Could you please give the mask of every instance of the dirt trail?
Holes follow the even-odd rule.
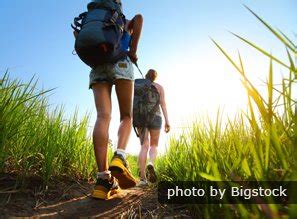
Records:
[[[136,187],[128,190],[123,190],[119,193],[115,195],[109,200],[98,200],[90,197],[93,185],[86,182],[68,181],[59,181],[45,191],[38,187],[41,183],[31,178],[30,183],[25,190],[14,189],[12,185],[15,187],[15,178],[0,177],[0,218],[15,217],[29,217],[40,218],[44,217],[57,218],[64,218],[93,217],[99,218],[106,217],[137,217],[141,214],[143,217],[147,216],[151,217],[156,215],[160,216],[187,215],[185,207],[181,206],[170,207],[166,206],[161,206],[158,202],[156,188],[151,187],[143,188]]]
[[[146,191],[142,189],[138,188],[134,188],[127,190],[122,190],[119,194],[115,195],[112,199],[106,201],[102,200],[96,200],[92,198],[88,195],[79,197],[66,201],[59,202],[54,204],[48,205],[43,206],[36,209],[34,215],[27,215],[30,216],[55,216],[75,218],[76,217],[115,217],[119,215],[124,213],[129,214],[129,209],[131,214],[134,208],[138,208],[143,200],[148,199],[155,198],[153,197],[147,197]]]
[[[71,218],[84,217],[115,217],[124,214],[129,215],[139,211],[137,210],[142,207],[141,211],[144,212],[144,204],[151,210],[157,209],[157,199],[155,191],[151,189],[132,188],[128,190],[123,190],[119,193],[115,195],[109,200],[100,200],[94,199],[88,194],[83,194],[67,200],[55,200],[51,201],[39,199],[39,200],[28,199],[24,196],[11,199],[5,206],[0,207],[0,215],[6,217],[50,217],[67,217]]]

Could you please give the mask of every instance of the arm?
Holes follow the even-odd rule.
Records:
[[[136,63],[138,59],[136,54],[137,52],[138,45],[141,34],[143,22],[143,18],[142,15],[139,14],[135,16],[134,17],[129,24],[128,29],[130,30],[131,34],[131,43],[130,47],[129,54],[128,54],[132,61],[132,62]]]
[[[160,103],[161,107],[165,120],[165,131],[167,134],[170,130],[170,126],[168,116],[166,103],[165,98],[165,94],[164,90],[162,86],[160,86]]]

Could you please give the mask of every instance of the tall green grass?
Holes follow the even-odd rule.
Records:
[[[255,180],[259,181],[268,180],[297,180],[297,150],[297,122],[296,101],[293,97],[293,89],[297,81],[297,69],[294,60],[297,56],[297,47],[287,36],[272,27],[250,9],[246,7],[284,46],[287,52],[286,61],[280,59],[267,52],[256,44],[238,35],[232,34],[267,57],[270,61],[270,66],[268,70],[268,78],[265,84],[267,91],[267,96],[263,95],[247,77],[240,53],[238,55],[238,61],[232,58],[216,41],[212,40],[215,45],[235,68],[241,77],[242,84],[246,90],[248,101],[248,111],[239,113],[237,117],[226,124],[222,124],[222,116],[218,112],[216,123],[206,122],[210,120],[200,120],[193,122],[191,130],[186,131],[177,138],[171,138],[168,153],[158,161],[158,170],[163,180],[197,181],[206,180],[216,181],[225,180]],[[296,216],[297,210],[295,205],[290,205],[289,210],[282,206],[274,204],[260,207],[256,205],[248,206],[239,204],[232,207],[225,205],[205,205],[192,207],[194,214],[206,217],[213,217],[221,214],[227,217],[247,217],[264,215],[277,218],[280,212]],[[275,85],[273,65],[281,65],[288,72],[281,82],[281,86]]]
[[[92,142],[91,137],[88,132],[89,128],[89,116],[86,115],[79,121],[77,110],[71,118],[65,118],[63,107],[59,106],[54,108],[49,106],[48,96],[53,90],[42,91],[38,91],[37,86],[37,81],[33,77],[29,82],[24,83],[17,79],[11,79],[6,72],[0,80],[0,167],[0,173],[15,173],[21,180],[28,176],[39,176],[45,183],[49,183],[50,179],[63,176],[70,178],[90,179],[95,177],[97,170],[97,166],[95,162]],[[132,172],[138,176],[137,157],[133,156],[128,156]],[[108,156],[108,160],[111,160],[113,153],[113,148],[109,144]]]
[[[12,80],[6,72],[1,80],[0,113],[0,172],[14,172],[22,176],[33,174],[42,177],[46,182],[52,177],[66,175],[73,177],[80,177],[85,178],[89,177],[95,168],[95,164],[93,156],[93,146],[87,132],[89,116],[85,116],[79,121],[76,113],[69,119],[65,119],[63,107],[57,107],[50,110],[47,95],[52,90],[42,91],[37,91],[37,82],[34,78],[27,83],[23,83],[19,80]]]

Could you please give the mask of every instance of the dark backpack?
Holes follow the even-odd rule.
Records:
[[[154,118],[156,113],[159,108],[160,100],[160,95],[158,91],[151,81],[147,79],[137,79],[135,80],[134,89],[133,112],[133,125],[136,133],[139,138],[139,135],[136,130],[135,127],[142,128],[146,128],[148,123],[152,121],[153,121]]]
[[[120,50],[120,41],[123,34],[125,22],[125,18],[122,12],[120,0],[95,0],[87,5],[88,11],[81,14],[78,17],[74,18],[74,25],[71,26],[78,34],[75,41],[75,51],[83,62],[92,68],[95,68],[99,65],[107,63],[114,63],[126,56],[126,54]]]

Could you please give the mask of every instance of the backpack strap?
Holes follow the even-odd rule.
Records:
[[[143,129],[141,129],[141,133],[138,132],[135,126],[133,126],[133,128],[135,132],[137,137],[140,138],[141,146],[143,144],[146,130],[148,128],[144,127],[140,127]]]
[[[144,76],[137,63],[136,61],[134,64],[137,68],[142,77],[143,80],[144,78]]]
[[[117,22],[118,19],[120,15],[118,15],[120,14],[116,11],[115,10],[112,16],[109,20],[104,23],[104,27],[107,28],[111,26],[113,26],[117,27],[120,31],[122,34],[124,31],[124,25],[119,25]]]
[[[137,132],[136,126],[133,125],[133,128],[136,135],[138,138],[140,136],[138,130]]]
[[[78,17],[75,17],[74,20],[73,24],[71,24],[71,26],[74,30],[75,31],[79,32],[81,30],[82,26],[82,21],[85,17],[87,14],[87,12],[83,12],[85,13],[81,13]]]

